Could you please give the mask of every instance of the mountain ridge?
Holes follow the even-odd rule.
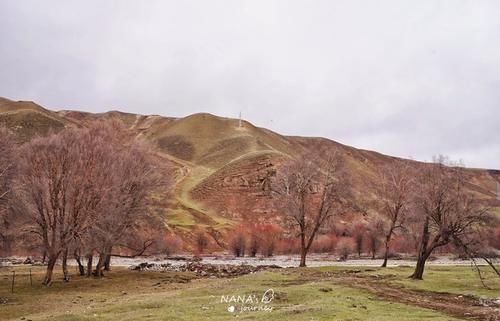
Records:
[[[322,137],[285,136],[268,129],[255,126],[247,121],[236,119],[218,116],[208,113],[198,113],[182,117],[166,117],[158,115],[142,115],[115,110],[102,113],[93,113],[70,110],[51,111],[33,102],[21,101],[17,102],[0,97],[0,123],[13,130],[21,144],[37,135],[42,135],[71,126],[84,126],[92,120],[118,118],[137,135],[145,138],[165,161],[170,163],[175,170],[175,184],[172,195],[161,197],[151,210],[164,218],[169,230],[189,239],[195,229],[214,229],[224,233],[240,222],[266,222],[279,220],[262,188],[269,171],[287,159],[306,153],[314,157],[321,157],[322,153],[335,149],[344,155],[347,169],[353,182],[356,201],[362,202],[375,197],[371,187],[376,182],[378,168],[396,159],[415,162],[419,167],[423,162],[386,155],[375,151],[359,149]],[[496,199],[496,183],[500,182],[500,169],[466,169],[471,189],[500,215],[500,200]]]

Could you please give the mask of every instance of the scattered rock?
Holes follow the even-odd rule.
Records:
[[[327,288],[320,288],[319,291],[327,293],[325,292],[331,292],[333,289],[329,287],[325,287]]]
[[[178,261],[188,261],[188,258],[187,257],[179,256],[166,256],[168,257],[163,258],[167,260]]]
[[[478,301],[478,305],[480,306],[487,307],[495,307],[500,305],[500,299],[495,299],[489,298],[485,296],[481,296]]]
[[[33,264],[34,262],[34,261],[31,257],[27,257],[24,261],[23,264]]]
[[[166,271],[177,272],[194,272],[197,276],[212,278],[224,278],[238,276],[257,272],[263,270],[282,268],[276,265],[256,266],[247,265],[243,264],[239,265],[231,265],[205,264],[198,261],[192,261],[179,265],[173,265],[169,263],[163,264],[151,263],[145,262],[129,267],[129,269],[139,271],[155,271],[162,272]]]

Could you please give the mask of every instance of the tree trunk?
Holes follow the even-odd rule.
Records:
[[[76,250],[75,249],[74,256],[76,263],[77,261],[79,273],[80,276],[84,276],[85,274],[85,269],[81,261],[81,260],[80,256]]]
[[[110,271],[110,266],[111,254],[106,254],[106,256],[104,262],[104,270],[106,271]]]
[[[425,264],[426,260],[422,257],[418,259],[416,267],[414,272],[410,277],[413,279],[422,280],[425,267]]]
[[[306,267],[306,258],[307,252],[305,248],[302,248],[301,251],[301,257],[299,267]]]
[[[63,252],[62,264],[63,278],[64,282],[69,282],[69,275],[67,263],[68,249],[65,249]]]
[[[53,270],[57,260],[58,256],[59,255],[49,255],[47,268],[46,273],[46,274],[42,283],[43,285],[48,286],[51,284],[53,274]]]
[[[93,274],[92,273],[93,255],[91,254],[90,253],[87,257],[87,267],[86,276],[89,277]]]
[[[110,271],[110,265],[111,259],[112,247],[108,247],[110,248],[107,248],[107,251],[104,262],[104,270],[106,271]]]
[[[429,227],[429,217],[427,216],[424,223],[421,241],[419,248],[417,262],[416,267],[414,273],[409,277],[417,280],[422,280],[425,267],[426,260],[430,254],[427,250],[430,236]]]
[[[389,250],[389,241],[390,237],[386,237],[385,244],[385,248],[384,259],[383,263],[381,267],[387,267],[388,256]]]
[[[307,250],[308,250],[306,246],[305,237],[304,233],[302,231],[301,236],[301,257],[299,267],[306,267],[306,260]]]
[[[98,277],[102,277],[103,275],[103,270],[105,258],[105,254],[103,253],[102,252],[99,256],[99,259],[94,272],[94,276]]]

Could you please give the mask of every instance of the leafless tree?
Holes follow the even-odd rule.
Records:
[[[162,167],[160,162],[152,152],[150,147],[143,141],[132,137],[120,123],[100,128],[98,123],[98,129],[105,134],[113,145],[112,153],[107,154],[111,163],[107,169],[107,180],[105,186],[107,193],[107,199],[100,204],[98,216],[89,233],[94,249],[99,255],[99,259],[96,265],[95,275],[101,276],[103,269],[109,269],[111,257],[115,255],[112,248],[117,247],[128,249],[135,256],[143,254],[154,242],[152,238],[144,237],[148,230],[154,229],[162,226],[162,222],[148,210],[148,206],[155,193],[164,192],[169,189],[171,183],[168,168]],[[97,128],[91,128],[94,132]]]
[[[197,230],[194,235],[196,247],[197,254],[201,254],[205,251],[209,244],[209,239],[204,231],[200,230]]]
[[[63,254],[63,265],[64,279],[69,280],[66,266],[68,249],[72,241],[82,236],[93,224],[97,215],[97,210],[106,196],[106,191],[102,188],[106,182],[107,170],[111,164],[109,157],[103,157],[108,151],[107,141],[97,133],[88,130],[71,128],[50,136],[41,138],[36,138],[24,146],[19,157],[19,171],[16,196],[19,202],[23,204],[23,214],[28,215],[29,231],[39,236],[48,257],[47,273],[42,284],[49,285],[52,279],[53,269],[58,258]]]
[[[416,214],[422,218],[419,249],[416,267],[414,272],[410,277],[414,279],[422,279],[426,261],[436,248],[449,244],[459,245],[462,251],[468,248],[477,240],[474,236],[477,229],[487,222],[489,216],[486,208],[480,204],[473,194],[466,189],[466,180],[463,168],[450,162],[443,156],[438,156],[433,164],[428,164],[422,170],[418,178],[418,189],[415,195],[417,210]]]
[[[249,247],[249,253],[250,257],[255,257],[257,254],[260,248],[260,242],[261,242],[258,236],[254,233],[253,232],[251,236],[250,234]]]
[[[355,245],[353,240],[349,238],[342,238],[338,243],[336,247],[336,251],[339,255],[340,259],[344,261],[348,259],[349,255],[353,253]]]
[[[363,248],[366,234],[367,230],[365,223],[358,221],[359,222],[354,221],[352,224],[352,229],[350,233],[353,237],[355,245],[355,249],[358,255],[358,258],[360,258],[363,251]]]
[[[245,256],[246,243],[246,239],[245,235],[242,231],[238,231],[234,237],[231,240],[229,244],[231,250],[236,257],[241,257]]]
[[[296,232],[300,240],[301,254],[300,267],[306,266],[306,256],[320,228],[333,216],[342,212],[349,198],[350,186],[349,180],[344,169],[344,162],[342,157],[338,152],[321,159],[311,159],[308,155],[304,155],[281,166],[272,181],[271,189],[278,205],[279,209],[283,214],[284,220],[292,232]]]
[[[387,222],[384,233],[384,259],[382,267],[386,267],[388,258],[389,248],[390,241],[397,230],[404,228],[404,224],[410,209],[412,198],[412,189],[414,186],[414,173],[413,169],[408,161],[396,160],[384,166],[383,166],[379,172],[377,192],[378,192],[379,211]]]
[[[373,259],[375,259],[376,254],[380,244],[380,240],[384,233],[384,229],[385,221],[380,218],[375,216],[370,219],[368,224],[367,231],[367,240],[369,250]]]
[[[10,222],[7,209],[8,201],[12,194],[11,191],[12,181],[15,171],[16,166],[14,161],[16,148],[13,134],[5,128],[0,127],[0,253],[2,252],[7,242],[7,234]]]
[[[145,211],[145,199],[154,184],[151,177],[156,177],[155,170],[144,147],[134,141],[126,142],[127,132],[117,123],[100,122],[91,124],[86,128],[68,128],[56,134],[34,139],[23,147],[20,156],[16,198],[24,207],[22,212],[28,217],[29,231],[38,235],[47,254],[48,262],[47,272],[42,284],[49,285],[52,279],[53,269],[58,258],[62,257],[62,266],[65,280],[69,279],[67,265],[68,255],[74,256],[74,249],[84,250],[88,258],[88,271],[92,266],[92,254],[97,251],[100,255],[100,264],[103,265],[111,246],[122,240],[124,236]]]

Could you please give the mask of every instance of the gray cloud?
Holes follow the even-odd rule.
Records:
[[[111,109],[140,113],[179,116],[204,111],[235,118],[241,110],[251,122],[285,134],[323,136],[357,147],[425,160],[440,152],[462,160],[469,166],[500,168],[500,89],[500,1],[255,1],[27,1],[3,0],[0,4],[0,96],[34,100],[52,109],[80,109],[96,112]]]

